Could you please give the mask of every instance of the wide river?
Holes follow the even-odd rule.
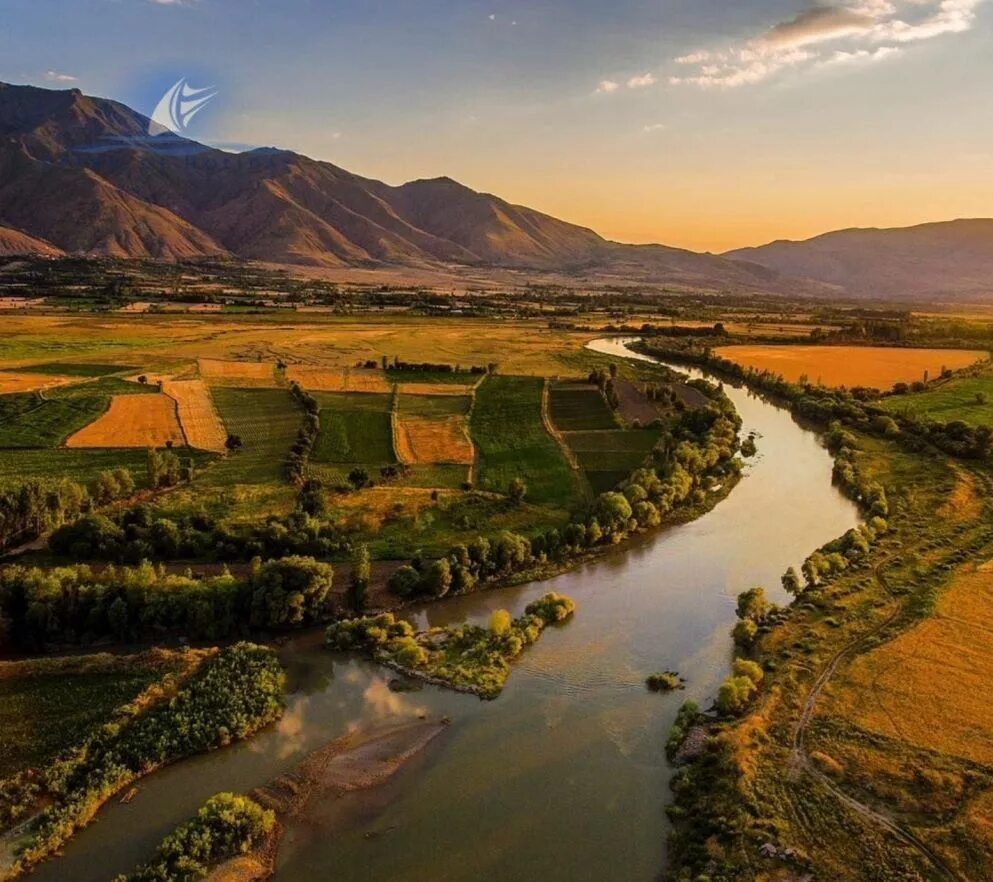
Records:
[[[652,882],[665,864],[669,767],[663,748],[668,729],[682,701],[691,697],[706,706],[729,669],[736,594],[757,584],[784,602],[779,576],[817,547],[858,523],[857,509],[831,485],[832,461],[815,436],[795,422],[789,413],[744,389],[726,387],[749,432],[757,433],[758,450],[738,487],[710,513],[691,523],[665,530],[622,552],[543,583],[479,593],[414,610],[411,617],[421,626],[484,620],[498,607],[519,613],[530,600],[552,589],[574,597],[578,613],[564,626],[550,630],[518,661],[503,696],[490,704],[432,687],[399,695],[388,690],[389,673],[368,662],[331,655],[313,634],[291,642],[284,651],[291,691],[284,720],[249,742],[168,768],[148,778],[130,805],[111,804],[67,848],[64,856],[43,866],[32,879],[106,882],[148,857],[162,837],[218,791],[246,792],[296,763],[305,754],[354,727],[370,727],[427,714],[450,716],[452,725],[439,740],[383,788],[330,801],[286,834],[275,879],[290,882],[328,879],[337,882],[557,882]],[[687,692],[662,695],[647,692],[644,677],[662,668],[677,670],[688,680]],[[637,358],[617,339],[590,343],[597,352]]]

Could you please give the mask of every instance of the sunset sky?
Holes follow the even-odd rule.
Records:
[[[778,0],[320,0],[3,0],[0,21],[0,80],[82,90],[151,112],[159,96],[182,75],[194,85],[217,85],[221,94],[197,116],[189,136],[218,146],[284,146],[391,183],[442,174],[629,242],[659,242],[712,252],[851,226],[901,226],[931,220],[993,216],[993,6],[979,0],[857,0],[833,6]]]

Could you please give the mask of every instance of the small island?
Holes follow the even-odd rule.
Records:
[[[341,621],[333,624],[327,630],[326,643],[334,650],[363,652],[375,660],[408,676],[491,700],[499,696],[510,673],[510,662],[537,639],[547,626],[568,619],[576,609],[572,598],[554,593],[549,593],[527,605],[521,618],[513,619],[505,609],[494,612],[488,627],[467,624],[416,632],[412,625],[390,613]]]

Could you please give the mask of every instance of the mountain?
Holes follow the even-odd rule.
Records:
[[[226,153],[170,134],[149,137],[147,118],[118,102],[83,95],[79,90],[55,90],[0,84],[0,227],[5,228],[0,248],[56,249],[71,253],[174,260],[204,255],[227,255],[276,263],[326,267],[433,267],[459,265],[602,275],[696,288],[796,292],[797,283],[761,266],[659,245],[631,246],[607,241],[596,232],[468,188],[448,178],[421,180],[394,187],[287,150],[265,148],[239,154]]]
[[[993,219],[975,219],[925,224],[907,228],[883,229],[851,229],[829,233],[806,241],[777,241],[761,247],[741,249],[724,254],[727,258],[752,262],[790,276],[812,280],[835,287],[852,295],[911,300],[951,298],[976,298],[993,294]]]

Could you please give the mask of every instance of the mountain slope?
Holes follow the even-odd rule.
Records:
[[[631,246],[608,242],[595,232],[468,188],[448,178],[416,181],[396,188],[286,150],[262,149],[240,154],[225,153],[172,135],[147,136],[148,119],[123,105],[79,93],[0,84],[0,225],[73,253],[168,259],[223,254],[278,263],[331,267],[374,266],[438,267],[451,264],[611,276],[712,289],[794,291],[795,283],[761,267],[662,246]]]
[[[851,229],[830,233],[805,241],[777,241],[761,247],[741,249],[727,253],[725,257],[760,264],[781,273],[833,285],[851,294],[902,299],[918,299],[942,297],[977,297],[993,293],[993,219],[975,219],[926,224],[907,228],[881,229]]]

